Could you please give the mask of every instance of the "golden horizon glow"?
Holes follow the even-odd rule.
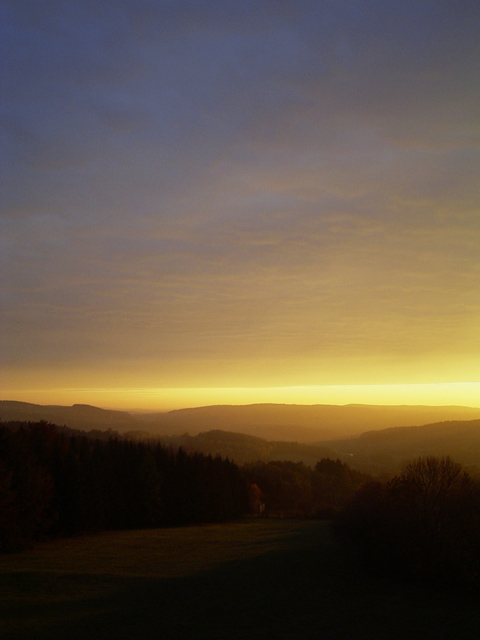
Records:
[[[106,409],[153,411],[163,411],[212,405],[238,405],[267,403],[280,404],[303,404],[308,405],[319,404],[342,405],[351,404],[388,405],[463,406],[480,409],[480,381],[459,383],[411,384],[365,385],[323,385],[257,388],[234,387],[230,388],[83,388],[32,390],[4,392],[4,399],[40,404],[57,405],[88,404]]]
[[[166,13],[160,3],[132,3],[127,15],[114,4],[94,12],[90,3],[67,0],[57,9],[39,1],[31,13],[19,3],[8,3],[1,32],[8,55],[1,71],[5,78],[5,175],[0,206],[0,376],[4,398],[54,404],[84,403],[109,408],[169,409],[212,404],[264,402],[348,404],[480,404],[480,229],[478,71],[478,8],[471,2],[454,11],[447,3],[361,3],[311,3],[263,3],[253,22],[238,3],[170,4]]]

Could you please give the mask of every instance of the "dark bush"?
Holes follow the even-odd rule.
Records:
[[[374,571],[415,579],[480,585],[480,489],[477,483],[456,463],[449,458],[437,458],[429,456],[417,459],[405,465],[400,474],[386,483],[369,483],[359,490],[346,510],[340,524],[340,529],[348,543],[353,545],[363,558]]]

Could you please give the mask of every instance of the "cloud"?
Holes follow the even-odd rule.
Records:
[[[272,376],[276,359],[293,364],[296,353],[310,372],[317,363],[352,357],[389,359],[449,349],[466,354],[476,342],[473,328],[480,315],[477,299],[479,233],[477,169],[479,160],[477,76],[479,45],[476,3],[420,2],[210,2],[8,2],[4,4],[5,98],[1,113],[8,156],[2,191],[4,322],[2,351],[9,362],[107,367],[107,363],[140,362],[179,372],[189,366],[200,376],[203,362],[224,372],[260,360]]]
[[[445,5],[382,4],[371,13],[354,2],[340,9],[328,3],[319,15],[316,3],[304,3],[282,15],[276,3],[266,3],[262,11],[246,11],[235,3],[212,4],[207,8],[178,8],[170,3],[141,3],[134,11],[128,2],[97,10],[92,3],[68,2],[61,11],[48,6],[44,14],[37,8],[28,16],[18,16],[6,47],[13,53],[9,90],[9,125],[19,164],[13,179],[13,190],[19,191],[25,166],[42,170],[86,170],[82,180],[69,193],[85,209],[81,192],[88,181],[88,198],[94,208],[116,208],[126,196],[131,211],[135,200],[143,210],[146,196],[162,202],[164,190],[188,191],[209,178],[216,181],[218,165],[232,157],[244,158],[248,170],[255,172],[260,164],[281,172],[284,167],[303,170],[312,160],[321,176],[325,164],[344,173],[349,170],[345,157],[362,156],[375,172],[392,146],[432,148],[475,145],[475,113],[465,92],[472,92],[474,63],[478,47],[468,10],[451,16]],[[445,67],[445,56],[458,58]],[[158,37],[143,37],[143,28]]]

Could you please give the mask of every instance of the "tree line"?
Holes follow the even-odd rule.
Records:
[[[283,461],[247,464],[240,468],[227,458],[171,448],[156,442],[138,442],[119,437],[115,432],[84,433],[42,422],[38,423],[0,424],[0,552],[20,550],[45,537],[69,536],[106,530],[173,526],[224,521],[244,517],[258,507],[256,513],[269,517],[318,517],[335,519],[337,531],[350,549],[373,571],[403,578],[480,586],[480,481],[449,457],[421,457],[405,464],[400,472],[390,479],[381,481],[353,469],[339,460],[323,458],[312,468],[301,462]]]
[[[424,456],[405,463],[400,473],[387,481],[370,481],[360,488],[346,507],[338,523],[338,530],[345,542],[372,572],[399,578],[438,584],[480,586],[480,482],[450,457]]]
[[[255,483],[261,490],[265,504],[265,515],[275,517],[309,517],[332,518],[339,514],[353,497],[358,489],[366,482],[371,480],[371,476],[352,469],[339,459],[323,458],[312,467],[306,465],[302,462],[282,461],[260,462],[244,465],[243,469],[250,482]]]
[[[47,536],[68,536],[107,530],[170,526],[223,521],[245,516],[249,509],[249,485],[237,465],[227,459],[200,454],[188,454],[181,449],[173,450],[156,443],[134,442],[111,435],[100,438],[66,430],[46,422],[18,424],[0,424],[0,551],[13,551],[22,549]]]

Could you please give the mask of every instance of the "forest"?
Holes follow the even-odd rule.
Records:
[[[249,488],[238,466],[226,459],[200,454],[187,454],[181,449],[173,450],[156,443],[138,443],[109,434],[84,434],[41,421],[40,423],[0,424],[0,551],[17,551],[45,537],[68,536],[105,530],[134,529],[208,522],[217,522],[244,516],[249,511]]]
[[[353,470],[339,460],[323,458],[312,468],[300,461],[283,460],[245,464],[241,467],[227,458],[166,445],[156,441],[135,441],[111,431],[82,432],[42,421],[37,423],[0,423],[0,549],[6,551],[20,549],[45,536],[61,536],[106,530],[129,529],[224,521],[260,513],[268,517],[329,517],[339,513],[369,476]]]
[[[480,482],[450,457],[423,456],[404,464],[400,473],[387,481],[376,480],[365,483],[356,493],[343,512],[336,528],[347,544],[369,569],[376,574],[417,582],[430,582],[436,585],[480,587]]]
[[[0,423],[0,552],[16,552],[29,547],[41,540],[105,531],[155,528],[239,520],[246,517],[320,519],[333,520],[339,540],[371,571],[414,580],[441,581],[480,586],[480,483],[479,476],[448,457],[423,456],[404,464],[399,472],[383,478],[354,469],[339,459],[323,457],[310,467],[301,461],[282,460],[249,462],[239,466],[228,458],[166,445],[156,441],[135,441],[111,431],[82,432],[44,422]]]

